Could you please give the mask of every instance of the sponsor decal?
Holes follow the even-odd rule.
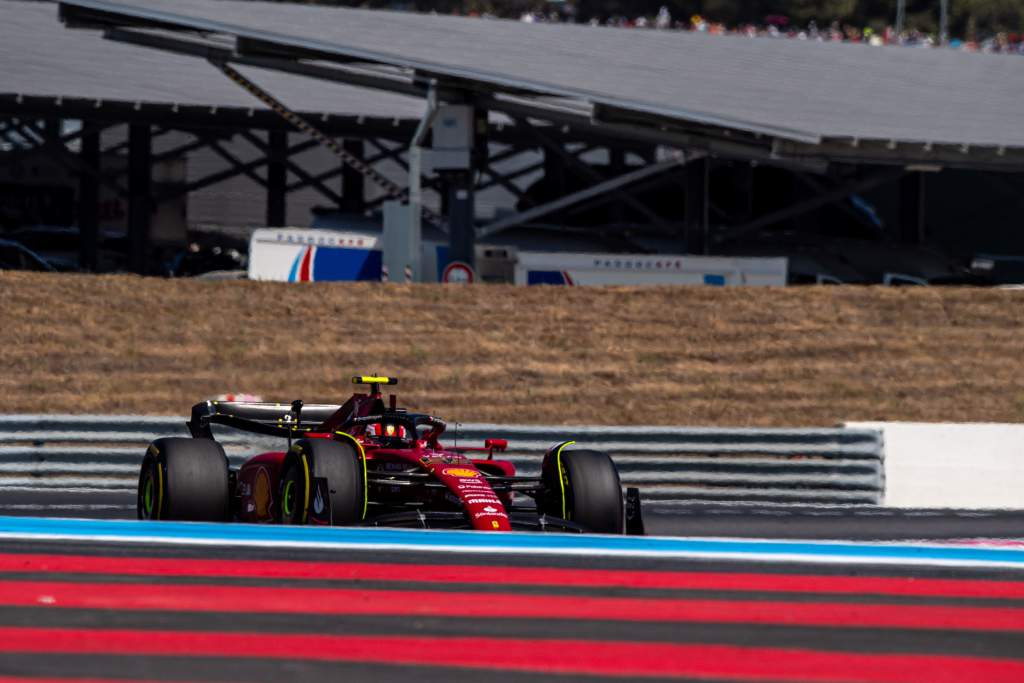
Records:
[[[430,456],[425,456],[421,458],[421,462],[426,465],[434,465],[459,464],[468,462],[468,459],[460,455],[434,455]]]
[[[641,270],[662,269],[681,270],[683,265],[682,260],[677,258],[649,258],[606,259],[594,258],[592,267],[596,269],[632,269]]]
[[[493,491],[490,486],[484,485],[458,485],[457,489],[466,492],[466,495],[488,496],[493,495]]]
[[[495,508],[491,506],[488,506],[482,509],[484,510],[482,511],[490,513],[495,513],[499,511]]]
[[[254,505],[257,518],[262,519],[268,519],[271,515],[270,511],[272,503],[271,484],[269,474],[265,467],[259,467],[256,473],[253,485],[252,502]]]
[[[464,501],[468,504],[484,504],[491,505],[496,504],[500,502],[497,498],[468,498]]]
[[[508,514],[501,512],[496,512],[492,513],[484,512],[474,513],[474,520],[483,517],[491,517],[508,518]]]
[[[475,470],[466,468],[446,468],[442,470],[443,475],[462,478],[476,478],[480,476],[480,473]]]
[[[496,529],[500,528],[500,526],[499,522],[495,521],[493,521],[491,522],[493,530],[494,529]]]

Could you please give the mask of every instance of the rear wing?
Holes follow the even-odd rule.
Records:
[[[336,414],[344,406],[321,404],[304,404],[298,400],[291,404],[206,401],[193,406],[190,420],[185,423],[194,438],[213,438],[211,424],[220,424],[248,432],[285,438],[292,438],[308,432],[316,433],[320,425]]]

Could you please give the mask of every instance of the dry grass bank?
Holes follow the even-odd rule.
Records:
[[[336,401],[350,393],[349,376],[359,371],[396,374],[405,404],[455,420],[548,423],[779,425],[828,425],[844,419],[1024,421],[1024,293],[983,289],[830,287],[785,289],[472,287],[176,281],[120,276],[40,275],[0,271],[0,412],[129,412],[184,415],[193,402],[226,391],[250,392],[279,400]]]

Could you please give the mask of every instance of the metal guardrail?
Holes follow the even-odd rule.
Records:
[[[542,453],[554,443],[574,438],[578,446],[610,452],[618,463],[624,485],[639,486],[645,499],[657,507],[669,507],[695,501],[738,502],[880,504],[884,490],[884,445],[880,431],[860,429],[762,429],[659,427],[533,426],[465,424],[448,426],[443,443],[480,444],[485,437],[509,439],[509,452],[503,455],[524,475],[538,474]],[[0,489],[134,490],[145,445],[157,436],[188,436],[183,418],[124,416],[0,415]],[[280,449],[281,441],[215,426],[214,431],[235,466],[255,451]]]

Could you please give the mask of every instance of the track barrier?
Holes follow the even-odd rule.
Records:
[[[511,461],[522,475],[538,475],[542,453],[554,443],[573,438],[579,448],[602,450],[612,454],[620,470],[623,486],[639,486],[646,505],[658,509],[699,501],[722,502],[876,505],[882,502],[885,489],[883,438],[879,430],[842,428],[811,429],[702,428],[649,426],[523,426],[488,424],[451,424],[441,441],[446,445],[480,445],[485,437],[509,440],[509,452],[498,456]],[[0,489],[83,489],[134,490],[146,443],[163,436],[189,436],[183,418],[97,415],[0,415]],[[255,452],[282,449],[283,441],[215,427],[215,432],[234,466]]]

